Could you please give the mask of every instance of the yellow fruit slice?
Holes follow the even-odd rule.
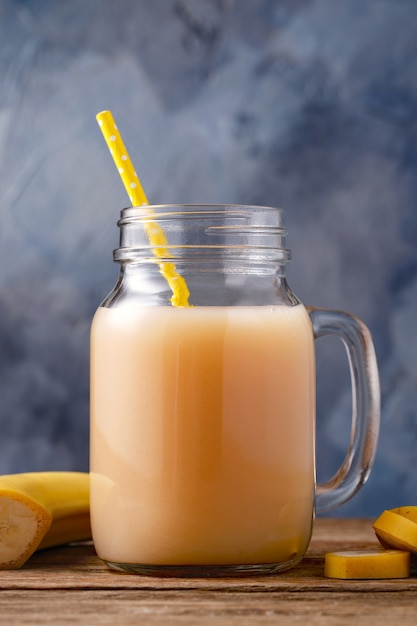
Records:
[[[416,523],[417,523],[417,506],[402,506],[395,508],[391,509],[391,511],[395,513],[403,516],[407,518]]]
[[[415,512],[410,509],[417,509],[417,507],[401,507],[398,509],[386,510],[380,515],[373,525],[374,530],[380,542],[383,546],[401,550],[408,550],[413,552],[417,552],[417,522],[412,519]],[[403,513],[398,513],[399,510],[403,510]]]
[[[410,555],[408,551],[392,550],[380,550],[354,551],[334,552],[325,554],[325,564],[324,575],[329,578],[348,579],[376,579],[405,578],[409,576],[410,570]]]

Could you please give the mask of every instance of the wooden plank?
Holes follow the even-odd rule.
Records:
[[[379,622],[384,624],[390,619],[401,619],[402,626],[409,624],[415,626],[417,611],[415,594],[401,594],[393,598],[391,594],[372,593],[326,592],[319,594],[309,591],[301,593],[263,592],[252,594],[233,591],[222,593],[202,590],[149,592],[141,589],[135,590],[131,589],[126,591],[78,590],[68,590],[64,592],[57,590],[26,590],[23,594],[11,591],[0,592],[0,612],[2,624],[23,626],[36,624],[55,625],[75,624],[88,625],[140,624],[146,626],[174,624],[199,624],[231,626],[244,623],[255,626],[267,624],[302,624],[326,626],[331,625],[350,626],[360,616],[361,626],[374,625]]]
[[[98,559],[91,544],[69,546],[37,553],[21,571],[0,571],[0,623],[10,625],[59,624],[104,625],[116,623],[153,625],[160,624],[183,624],[232,625],[244,622],[255,626],[274,623],[289,624],[351,625],[355,616],[360,615],[362,626],[397,618],[405,625],[417,623],[417,580],[415,576],[402,580],[370,581],[348,581],[327,579],[323,576],[324,552],[330,550],[374,547],[378,545],[369,520],[338,520],[322,519],[317,521],[309,552],[301,564],[289,572],[265,577],[217,579],[166,579],[111,572]]]

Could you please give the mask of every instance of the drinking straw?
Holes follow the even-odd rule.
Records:
[[[111,112],[107,110],[97,114],[96,118],[133,207],[150,206],[140,181]],[[188,300],[190,294],[185,279],[177,273],[175,264],[171,262],[162,262],[158,264],[160,272],[167,281],[173,293],[171,300],[172,306],[183,307],[190,307]],[[153,254],[160,258],[167,258],[172,257],[167,249],[167,240],[164,232],[160,225],[153,221],[144,223],[148,238],[153,247]],[[150,207],[149,214],[153,214]]]

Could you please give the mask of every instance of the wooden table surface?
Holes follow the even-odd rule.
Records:
[[[369,520],[318,519],[309,551],[302,563],[288,572],[266,577],[219,579],[165,579],[112,572],[99,561],[91,544],[81,544],[52,549],[35,554],[21,571],[0,571],[0,624],[25,626],[34,624],[51,625],[79,624],[91,626],[98,625],[181,625],[200,624],[218,626],[278,624],[321,625],[344,625],[355,626],[355,617],[359,618],[361,626],[384,623],[396,618],[401,621],[401,626],[417,623],[417,575],[403,580],[351,581],[328,579],[323,576],[324,553],[329,550],[370,548],[378,546]]]

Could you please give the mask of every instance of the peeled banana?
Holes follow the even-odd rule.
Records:
[[[0,476],[0,569],[19,569],[36,550],[76,541],[91,539],[89,499],[89,473],[57,471],[55,472],[38,472],[4,475]]]

